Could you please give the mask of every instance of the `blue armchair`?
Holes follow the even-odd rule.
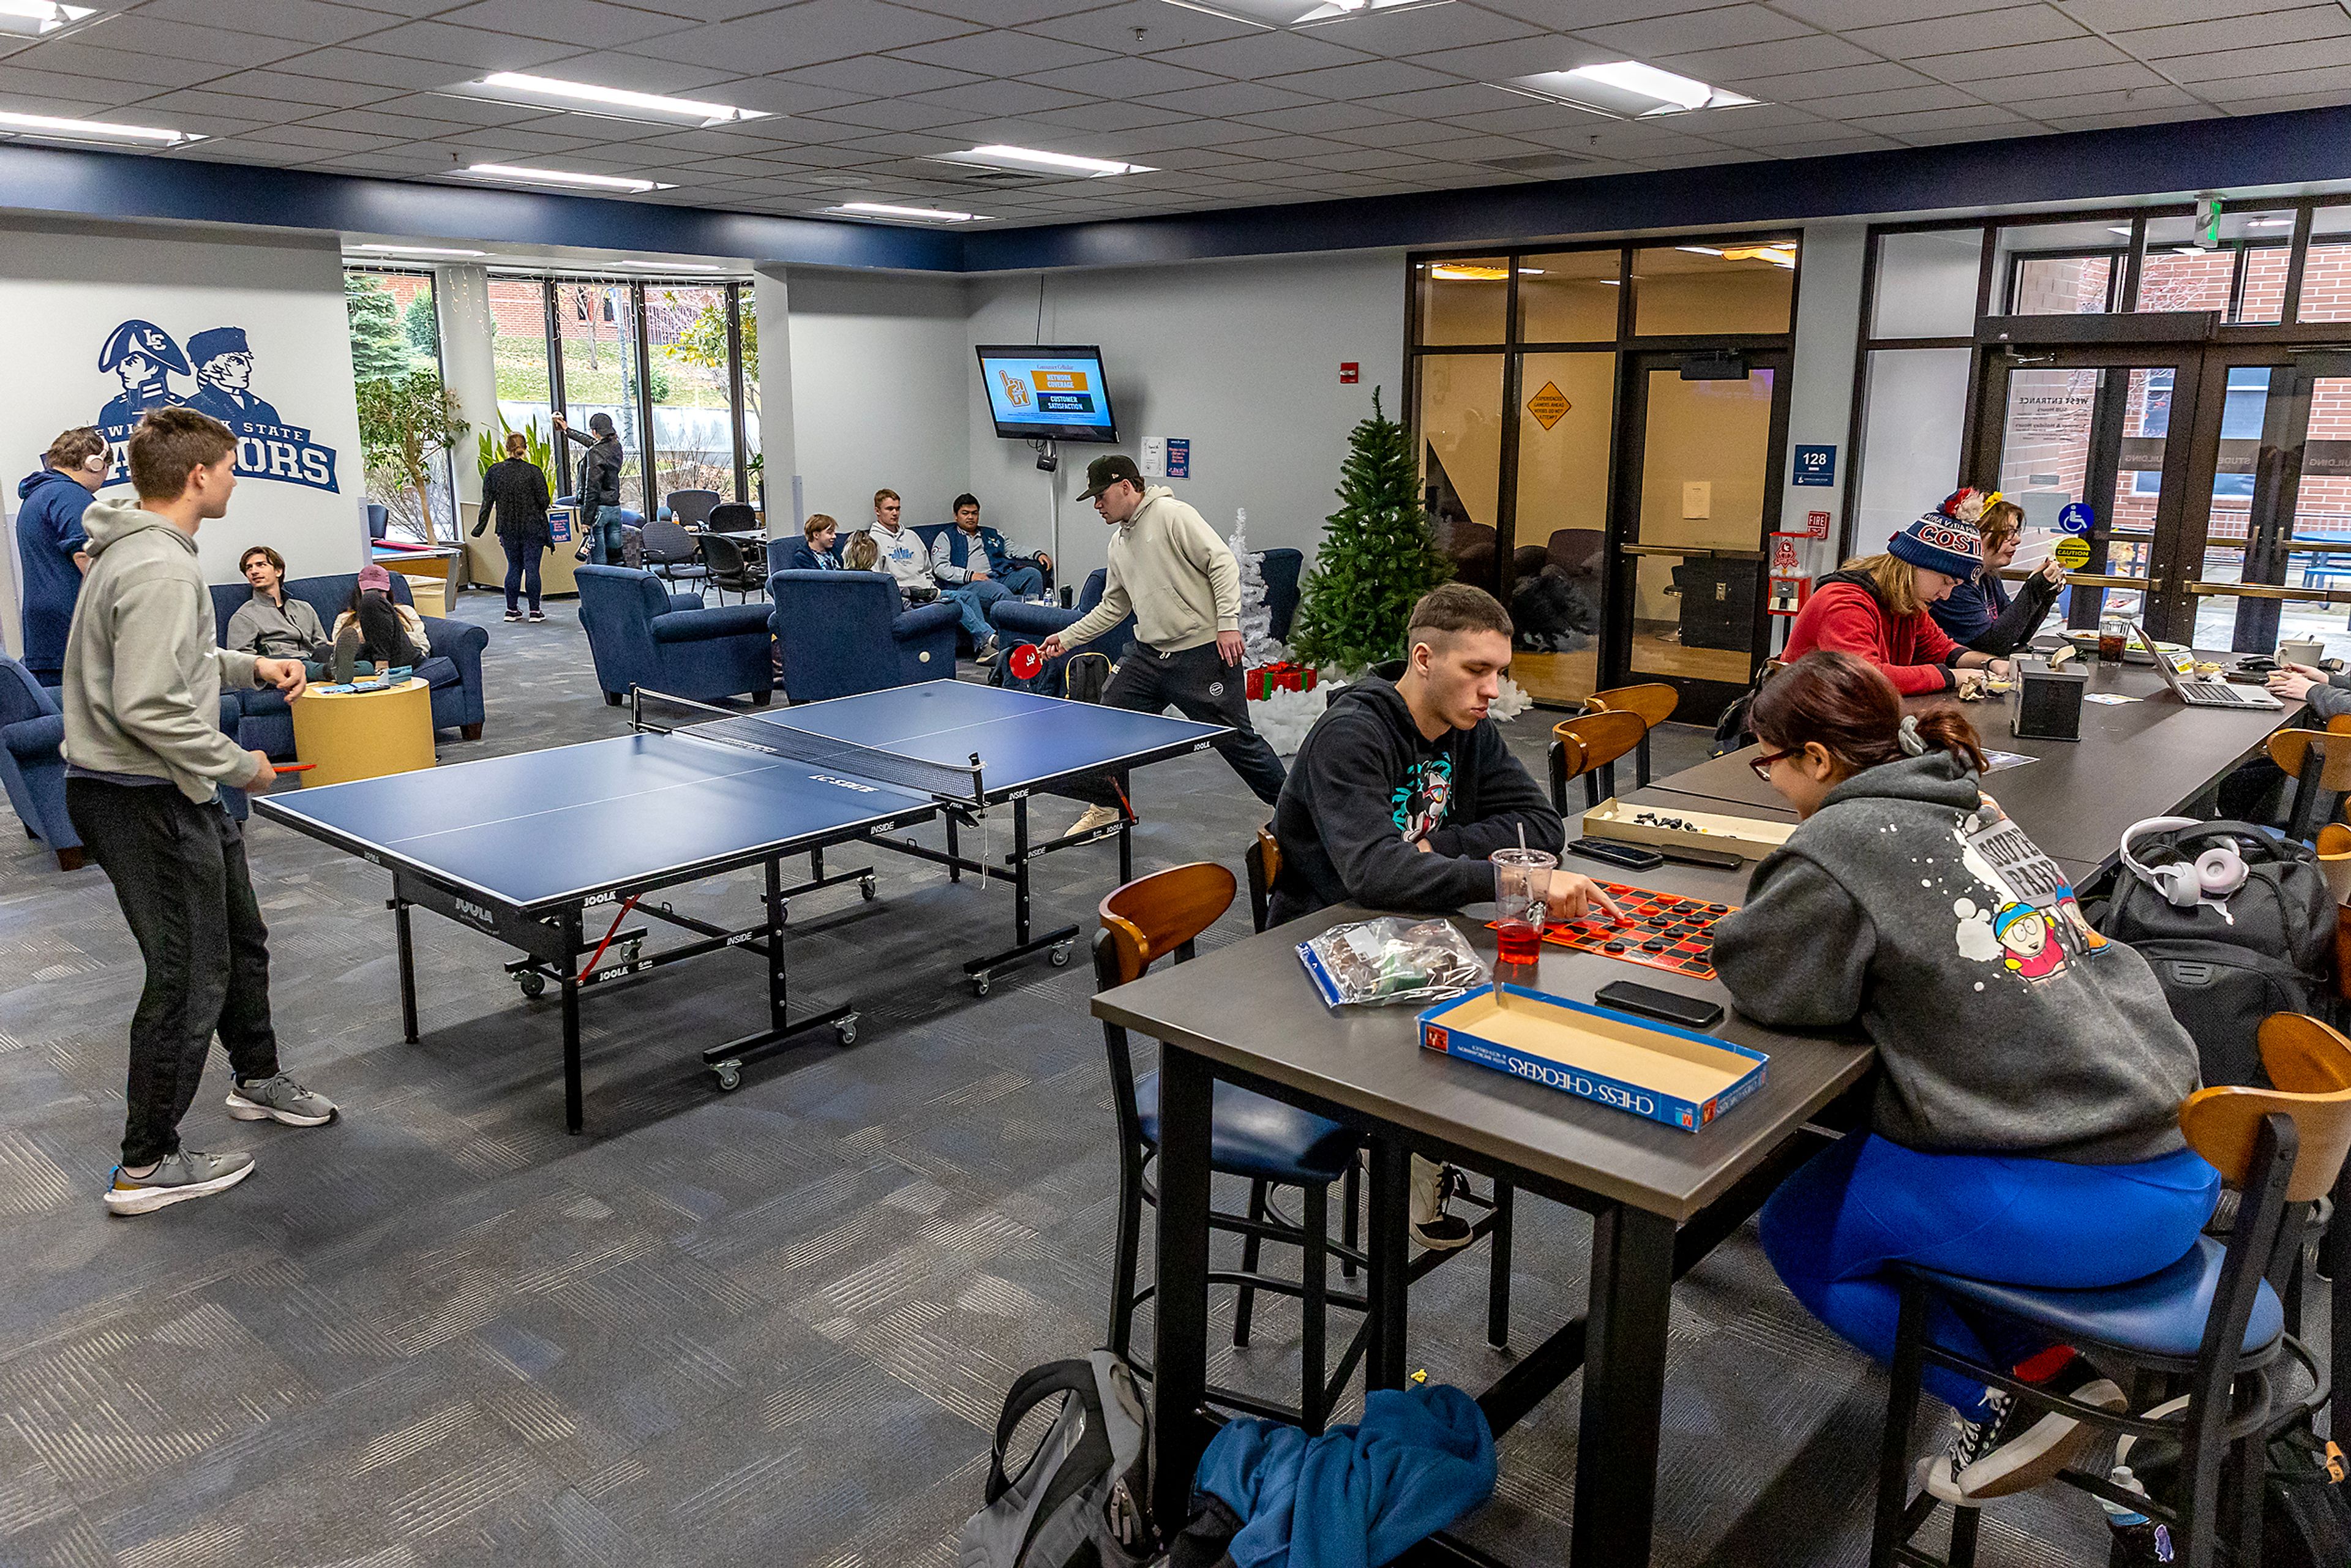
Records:
[[[62,871],[74,871],[83,864],[82,843],[68,815],[65,792],[64,722],[54,692],[37,684],[28,670],[16,659],[0,656],[0,785],[29,836],[48,843]],[[220,724],[225,733],[236,733],[241,711],[240,694],[224,694],[220,700]],[[244,791],[227,788],[221,791],[225,806],[241,821],[249,810]]]
[[[820,700],[954,676],[959,612],[944,601],[904,610],[894,581],[884,572],[786,570],[772,573],[768,583],[775,609],[770,619],[782,650],[785,690],[791,702]]]
[[[609,704],[616,705],[632,685],[705,702],[747,695],[756,706],[769,702],[774,682],[767,607],[745,604],[705,609],[700,594],[669,592],[651,572],[629,568],[581,565],[576,570],[580,621],[588,635],[599,684]]]
[[[429,687],[434,727],[458,730],[465,740],[480,739],[485,720],[481,656],[489,638],[486,628],[453,620],[423,617],[430,655],[414,672]],[[294,757],[295,744],[291,713],[283,695],[271,689],[241,694],[242,721],[236,733],[241,745],[282,760]],[[286,591],[308,602],[329,631],[348,604],[358,580],[354,573],[287,580]],[[211,586],[217,632],[225,639],[230,618],[252,595],[249,588],[241,582]],[[413,605],[406,578],[392,573],[392,596],[397,603]]]
[[[1006,645],[1036,643],[1071,625],[1099,603],[1105,591],[1106,571],[1099,569],[1090,574],[1080,594],[1076,609],[1029,604],[1008,600],[993,606],[990,618]],[[1115,661],[1122,659],[1135,635],[1134,617],[1130,615],[1083,648],[1087,651],[1104,653]],[[1060,693],[1062,671],[1071,653],[1064,653],[1060,659],[1049,662],[1029,685],[1034,689]]]

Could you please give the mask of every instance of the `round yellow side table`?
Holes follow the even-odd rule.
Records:
[[[290,705],[298,759],[315,767],[301,777],[304,787],[309,788],[434,767],[435,761],[429,688],[423,680],[413,677],[400,686],[376,693],[326,693],[312,688]]]

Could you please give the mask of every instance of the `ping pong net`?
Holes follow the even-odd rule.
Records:
[[[632,687],[632,727],[641,733],[664,734],[757,752],[864,780],[876,781],[949,801],[977,807],[986,805],[979,758],[975,755],[967,764],[946,764],[850,742],[795,727],[782,717],[747,714],[640,687]]]

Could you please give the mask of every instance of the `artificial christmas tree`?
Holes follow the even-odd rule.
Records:
[[[1300,659],[1350,673],[1401,655],[1409,612],[1423,593],[1452,576],[1452,561],[1436,544],[1418,496],[1418,475],[1409,431],[1384,415],[1375,388],[1374,415],[1354,427],[1338,492],[1343,507],[1332,517],[1314,570],[1307,578],[1292,632],[1292,644]]]

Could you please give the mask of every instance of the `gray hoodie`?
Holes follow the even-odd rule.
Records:
[[[256,657],[217,646],[212,601],[198,563],[195,540],[166,519],[130,502],[99,500],[83,514],[90,564],[68,643],[61,691],[67,761],[84,771],[154,778],[173,783],[191,801],[211,801],[219,785],[244,785],[256,775],[253,758],[219,727],[219,695],[224,685],[241,690],[255,685]]]
[[[1137,641],[1161,653],[1174,653],[1213,642],[1220,632],[1238,631],[1240,603],[1238,569],[1228,546],[1191,506],[1176,498],[1167,486],[1151,486],[1134,513],[1116,528],[1109,545],[1104,594],[1095,608],[1060,633],[1063,646],[1075,647],[1102,635],[1132,613],[1135,616]]]
[[[1872,1120],[1876,1132],[1907,1147],[1935,1153],[2002,1153],[2081,1164],[2132,1164],[2179,1151],[2179,1106],[2199,1084],[2197,1052],[2140,955],[2090,931],[2061,872],[1978,787],[1973,772],[1949,752],[1938,751],[1867,769],[1834,789],[1823,808],[1756,868],[1746,905],[1717,925],[1714,964],[1741,1012],[1763,1024],[1817,1028],[1859,1022],[1878,1048],[1881,1072]]]

